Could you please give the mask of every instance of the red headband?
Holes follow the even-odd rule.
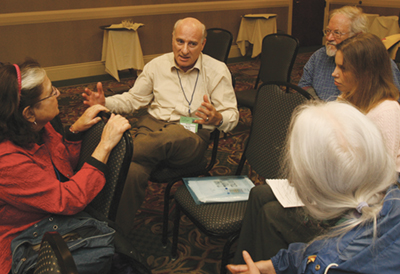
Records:
[[[17,74],[18,81],[19,91],[19,96],[21,93],[22,86],[21,79],[21,74],[19,66],[17,64],[13,64],[16,70]]]

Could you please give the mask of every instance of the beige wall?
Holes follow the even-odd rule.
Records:
[[[290,33],[291,0],[229,0],[209,1],[193,0],[189,1],[177,0],[74,0],[64,1],[42,0],[30,1],[17,0],[13,1],[0,1],[0,62],[19,62],[28,56],[36,59],[48,70],[51,80],[58,80],[104,74],[104,66],[100,61],[101,55],[103,31],[98,27],[115,23],[119,23],[124,19],[131,19],[146,25],[138,30],[143,52],[147,61],[159,54],[171,51],[171,31],[174,23],[177,19],[192,15],[205,23],[207,28],[214,27],[219,27],[227,29],[233,33],[235,43],[240,23],[241,15],[252,13],[278,13],[277,28]],[[239,54],[234,45],[231,57]]]
[[[58,1],[50,0],[37,0],[33,1],[19,0],[14,0],[12,1],[2,1],[3,3],[0,2],[0,10],[4,13],[30,12],[37,11],[63,10],[70,9],[98,8],[105,7],[118,7],[129,6],[166,4],[173,3],[184,3],[207,2],[203,0],[83,0],[85,1],[79,0]],[[229,0],[217,0],[220,1],[231,1]]]

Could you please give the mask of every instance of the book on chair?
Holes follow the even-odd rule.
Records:
[[[183,178],[183,182],[184,182],[188,190],[192,196],[196,204],[209,203],[232,202],[240,201],[244,201],[248,200],[250,189],[254,187],[254,183],[246,176],[242,176],[226,176],[204,177],[195,177]]]

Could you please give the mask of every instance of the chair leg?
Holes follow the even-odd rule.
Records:
[[[169,212],[169,208],[170,192],[172,187],[175,183],[174,181],[167,184],[164,195],[164,202],[163,219],[163,223],[162,240],[162,244],[165,249],[167,247],[168,231]]]
[[[178,257],[177,254],[177,250],[179,231],[180,215],[180,209],[178,204],[176,204],[175,217],[174,221],[173,236],[171,252],[171,256],[172,260],[174,260]]]
[[[239,238],[240,232],[237,233],[229,237],[227,241],[224,246],[222,254],[221,265],[220,274],[226,274],[227,272],[226,266],[229,262],[229,259],[232,257],[229,252],[233,243]]]

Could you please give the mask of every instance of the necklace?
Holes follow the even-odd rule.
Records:
[[[176,70],[178,76],[181,89],[186,100],[189,106],[188,111],[190,117],[191,111],[191,103],[192,103],[196,88],[198,80],[199,74],[199,69],[197,72],[197,76],[193,91],[191,97],[190,102],[188,99],[185,93],[184,89],[182,85],[181,79],[178,70]]]

